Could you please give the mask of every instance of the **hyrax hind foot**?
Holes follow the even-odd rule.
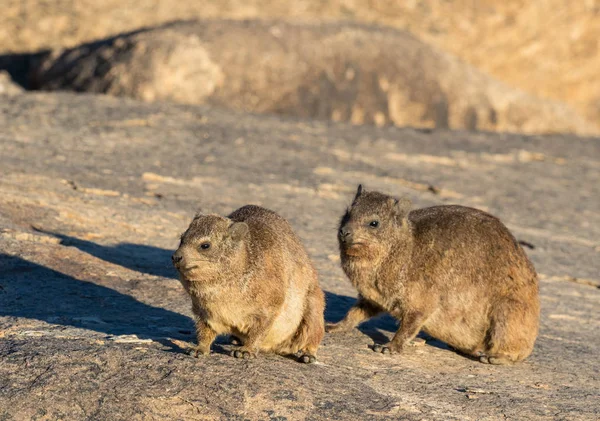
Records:
[[[255,358],[256,354],[251,352],[247,350],[239,349],[240,350],[235,350],[231,351],[230,355],[233,357],[240,359],[246,359]]]
[[[514,363],[515,362],[511,359],[505,356],[491,356],[481,355],[478,360],[482,363],[496,365],[510,365]]]
[[[197,358],[201,355],[209,355],[210,353],[210,347],[207,347],[209,348],[197,346],[192,348],[188,351],[188,355],[193,356],[191,357]]]
[[[375,344],[372,348],[374,352],[385,354],[394,354],[401,353],[404,347],[397,345],[392,342],[385,344]],[[421,338],[415,338],[406,344],[407,346],[418,347],[424,346],[426,344],[426,340]]]

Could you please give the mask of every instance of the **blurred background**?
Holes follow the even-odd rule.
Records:
[[[536,0],[444,0],[298,0],[292,1],[270,0],[103,0],[3,0],[0,16],[0,91],[17,92],[19,88],[103,93],[151,101],[166,100],[184,103],[203,103],[258,113],[272,113],[362,124],[388,125],[529,133],[572,133],[597,136],[600,132],[600,0]]]

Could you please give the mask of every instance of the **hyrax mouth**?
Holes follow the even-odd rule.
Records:
[[[343,242],[344,246],[347,248],[358,247],[362,247],[366,246],[366,242],[362,241],[352,241],[350,242]]]
[[[344,250],[345,254],[352,256],[356,256],[360,254],[366,247],[366,243],[362,242],[353,242],[351,243],[345,243],[344,246]]]
[[[177,267],[177,270],[182,273],[187,273],[193,270],[194,269],[198,268],[198,265],[194,265],[190,266],[182,267]]]

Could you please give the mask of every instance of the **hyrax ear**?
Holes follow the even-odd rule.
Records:
[[[246,237],[248,235],[249,229],[248,225],[244,222],[235,222],[229,227],[228,232],[230,237],[235,241],[240,241]]]
[[[360,197],[363,192],[363,188],[362,184],[359,184],[357,190],[356,194],[353,200],[354,203],[359,197]]]
[[[412,207],[412,203],[410,199],[406,197],[403,197],[399,199],[393,199],[394,201],[393,208],[393,212],[398,221],[401,221],[402,225],[405,225],[408,221],[408,215]]]

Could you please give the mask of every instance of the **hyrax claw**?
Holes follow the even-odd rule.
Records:
[[[306,354],[303,355],[299,357],[299,362],[301,362],[305,364],[311,364],[316,362],[316,357],[312,355]]]
[[[374,345],[373,348],[372,348],[374,352],[379,353],[386,354],[390,354],[391,352],[390,347],[389,347],[385,345]]]
[[[254,357],[254,355],[248,351],[242,350],[233,350],[235,351],[231,351],[230,355],[236,358],[241,359],[249,359],[253,357]]]

